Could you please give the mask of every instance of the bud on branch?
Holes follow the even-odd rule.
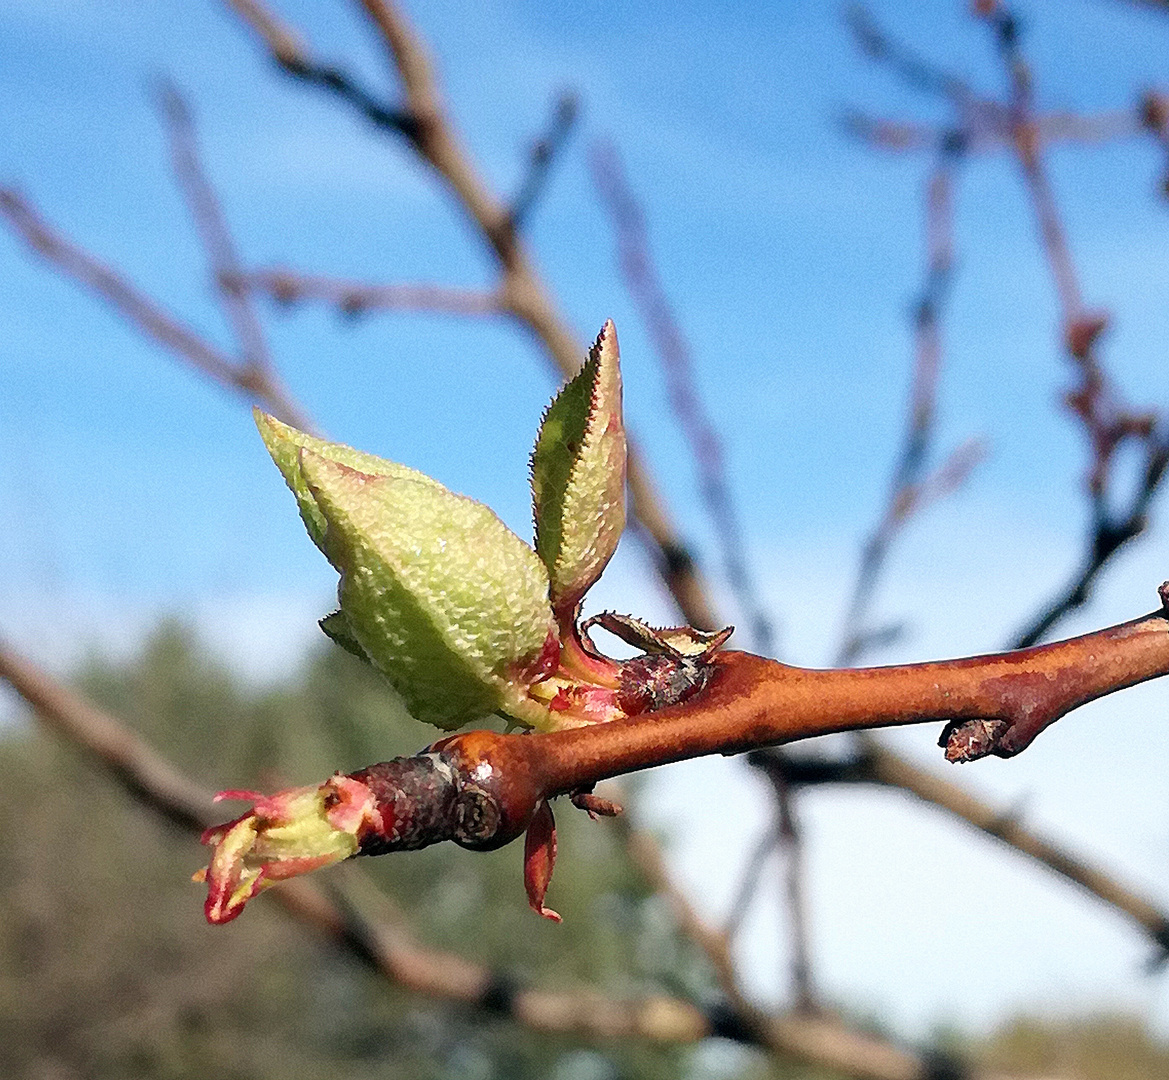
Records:
[[[321,621],[326,634],[385,674],[416,717],[453,728],[493,711],[535,731],[505,735],[482,729],[448,736],[420,753],[268,797],[233,791],[221,796],[254,799],[253,811],[203,835],[214,849],[209,866],[195,877],[208,882],[207,920],[229,922],[263,887],[348,857],[418,849],[447,839],[474,850],[495,849],[527,833],[524,862],[528,899],[537,913],[559,920],[544,902],[557,850],[551,799],[564,794],[592,815],[620,810],[590,793],[598,780],[713,752],[728,754],[834,732],[934,721],[946,723],[941,742],[950,761],[1015,755],[1056,719],[1087,701],[1169,672],[1169,581],[1161,587],[1162,608],[1141,619],[1071,640],[998,655],[884,668],[817,670],[793,667],[746,653],[718,651],[732,632],[704,633],[688,627],[656,629],[631,616],[607,613],[579,622],[581,600],[610,559],[623,526],[624,435],[616,335],[608,322],[579,375],[567,385],[546,413],[532,462],[537,547],[529,548],[485,508],[402,466],[318,440],[260,414],[259,429],[297,500],[310,535],[340,573],[340,610]],[[600,653],[588,634],[596,624],[643,651],[631,660],[617,661]]]

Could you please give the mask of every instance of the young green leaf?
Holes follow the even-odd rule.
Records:
[[[555,660],[555,626],[549,605],[547,572],[535,553],[482,504],[452,493],[434,481],[368,473],[305,447],[299,451],[301,484],[323,524],[322,549],[339,572],[342,624],[332,615],[325,630],[347,647],[352,641],[393,684],[414,716],[448,729],[499,711],[533,727],[555,727],[554,717],[526,694],[527,687]]]
[[[259,432],[271,456],[296,498],[302,518],[314,543],[323,550],[324,519],[311,496],[300,470],[300,451],[304,449],[372,476],[384,476],[437,485],[436,481],[422,473],[391,461],[358,451],[344,444],[328,442],[293,428],[256,408],[253,414]]]
[[[626,444],[621,408],[621,382],[616,331],[611,321],[606,322],[581,370],[561,391],[545,414],[532,459],[532,482],[537,551],[550,573],[552,606],[563,617],[571,618],[581,597],[599,576],[613,553],[624,527]]]

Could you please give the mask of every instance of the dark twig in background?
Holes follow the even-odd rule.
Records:
[[[1011,83],[1010,105],[1015,154],[1023,176],[1060,301],[1064,346],[1082,381],[1066,398],[1068,406],[1084,426],[1093,454],[1087,484],[1091,507],[1092,531],[1081,569],[1039,616],[1013,640],[1021,646],[1041,640],[1063,617],[1086,603],[1098,573],[1117,551],[1145,530],[1147,511],[1169,464],[1169,446],[1153,411],[1134,412],[1123,404],[1103,369],[1098,354],[1100,338],[1109,323],[1108,313],[1085,308],[1074,263],[1044,163],[1041,145],[1034,134],[1033,75],[1020,47],[1020,26],[1006,6],[994,5],[987,16]],[[1137,442],[1144,454],[1141,479],[1125,506],[1114,506],[1113,485],[1117,450],[1128,441]]]
[[[278,382],[265,371],[237,361],[215,348],[114,270],[54,230],[18,192],[11,188],[0,188],[0,210],[14,231],[38,255],[50,263],[61,273],[94,292],[143,333],[219,384],[259,402],[284,421],[305,428],[311,427],[303,412]]]
[[[620,264],[627,286],[646,323],[665,376],[672,409],[687,440],[700,476],[700,493],[721,548],[724,571],[738,606],[749,627],[748,639],[751,650],[769,656],[773,650],[773,626],[760,602],[758,588],[749,571],[742,528],[729,485],[722,441],[697,389],[693,355],[669,302],[651,254],[645,216],[628,183],[616,147],[605,141],[592,145],[589,157],[594,182],[604,201],[616,233]]]
[[[275,379],[270,353],[250,295],[238,283],[240,263],[217,196],[202,168],[191,110],[175,86],[164,82],[159,90],[160,109],[169,141],[174,172],[208,256],[209,270],[235,335],[240,353],[240,363],[252,380]]]
[[[729,942],[733,943],[759,890],[767,864],[776,851],[779,843],[778,827],[774,823],[758,840],[749,854],[742,872],[738,888],[728,910],[728,914],[722,926],[722,932]]]
[[[551,167],[562,150],[575,124],[580,108],[576,94],[565,92],[557,97],[547,131],[532,144],[525,176],[510,206],[509,216],[512,229],[517,232],[522,228],[543,191],[548,179]]]
[[[897,73],[908,85],[948,100],[956,118],[946,129],[852,117],[851,130],[877,145],[894,150],[941,147],[957,138],[968,153],[992,144],[1009,148],[1018,161],[1059,297],[1063,345],[1079,376],[1079,385],[1067,395],[1067,404],[1085,428],[1092,454],[1088,483],[1091,523],[1084,554],[1071,577],[1012,640],[1011,647],[1022,647],[1044,639],[1061,620],[1088,600],[1098,575],[1120,549],[1145,531],[1149,506],[1160,487],[1169,458],[1169,442],[1155,412],[1133,410],[1124,405],[1098,359],[1099,340],[1108,323],[1108,314],[1085,307],[1071,253],[1043,162],[1044,146],[1058,140],[1098,141],[1148,132],[1165,146],[1166,114],[1163,95],[1145,92],[1132,110],[1079,119],[1065,113],[1043,114],[1035,109],[1032,74],[1020,47],[1020,25],[1005,4],[990,2],[977,5],[977,12],[990,24],[1009,79],[1009,98],[1002,103],[976,94],[966,82],[923,59],[885,33],[863,8],[852,8],[851,23],[864,52]],[[1129,498],[1116,505],[1115,480],[1116,451],[1128,441],[1138,444],[1144,457]]]
[[[803,844],[798,822],[794,793],[782,770],[765,773],[773,788],[777,815],[775,831],[782,863],[782,892],[788,917],[788,947],[795,1008],[806,1012],[816,1007],[816,997],[812,981],[810,937]]]
[[[853,754],[842,758],[819,755],[788,755],[781,758],[769,750],[752,751],[747,757],[752,765],[798,789],[825,785],[867,783],[899,789],[957,817],[1018,852],[1028,856],[1129,917],[1158,949],[1154,960],[1159,963],[1169,956],[1169,918],[1155,903],[1100,869],[1097,865],[1026,828],[1017,812],[995,810],[961,786],[909,763],[871,737]]]
[[[354,317],[370,312],[391,311],[414,311],[476,316],[505,314],[505,305],[499,294],[489,291],[425,284],[374,285],[276,268],[242,273],[236,278],[242,288],[271,295],[278,303],[289,304],[312,300],[334,306],[344,315]]]
[[[845,619],[843,637],[834,663],[842,667],[852,664],[879,642],[884,644],[898,636],[899,627],[868,627],[868,613],[893,540],[913,517],[930,503],[961,486],[984,452],[980,442],[971,440],[956,449],[932,475],[926,475],[935,424],[937,388],[941,352],[940,313],[951,287],[953,271],[953,242],[952,231],[954,170],[964,150],[963,139],[956,135],[945,142],[927,186],[926,221],[927,264],[924,282],[912,314],[915,354],[907,429],[890,485],[887,503],[877,526],[863,545],[860,563]]]
[[[933,433],[940,347],[939,319],[953,276],[952,204],[955,166],[969,150],[974,133],[965,127],[933,133],[919,142],[936,148],[938,160],[927,186],[926,209],[927,266],[924,283],[913,313],[916,359],[906,435],[881,521],[865,544],[836,663],[851,664],[878,644],[884,644],[898,635],[899,626],[864,627],[866,616],[893,539],[914,513],[923,509],[922,488],[942,494],[961,482],[981,451],[974,442],[956,452],[932,481],[921,482]],[[796,786],[843,780],[872,782],[898,787],[961,818],[1055,870],[1133,918],[1165,955],[1167,918],[1153,905],[1102,871],[1027,830],[1017,819],[996,811],[956,785],[922,769],[889,750],[870,732],[855,734],[856,755],[835,761],[794,759],[778,750],[754,751],[747,760],[773,779],[800,777]],[[892,43],[866,14],[854,8],[853,23],[867,52],[880,60],[896,59],[895,67],[913,85],[949,96],[960,113],[969,103],[973,92],[961,82]],[[1063,272],[1060,279],[1071,284],[1067,299],[1079,297],[1059,222],[1049,227]],[[1156,486],[1147,483],[1138,497],[1143,511]],[[977,115],[996,120],[1006,114],[998,109],[982,109]],[[1038,633],[1012,643],[1012,649],[1035,643]],[[1061,600],[1046,626],[1069,610]],[[1051,201],[1044,208],[1050,218],[1055,212]],[[1103,564],[1107,555],[1095,564],[1093,575]]]

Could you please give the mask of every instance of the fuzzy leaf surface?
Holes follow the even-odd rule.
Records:
[[[499,711],[531,726],[550,727],[554,718],[525,693],[555,626],[548,598],[547,572],[535,553],[482,504],[455,494],[429,478],[422,481],[393,474],[373,475],[305,447],[298,452],[303,485],[324,524],[322,549],[341,574],[339,593],[344,624],[334,626],[338,637],[349,636],[398,691],[409,710],[418,718],[448,729]]]
[[[313,542],[323,550],[325,521],[310,492],[300,468],[300,451],[304,449],[372,476],[384,476],[441,486],[425,474],[388,460],[359,451],[347,445],[323,440],[296,429],[257,409],[252,409],[255,422],[266,447],[296,498],[302,519]]]
[[[550,573],[552,605],[558,610],[572,609],[603,570],[614,551],[625,524],[625,493],[626,441],[622,418],[622,397],[617,336],[611,320],[605,324],[580,372],[561,391],[546,412],[532,457],[532,482],[537,551]]]

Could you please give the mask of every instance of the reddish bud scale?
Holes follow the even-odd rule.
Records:
[[[647,654],[625,662],[621,668],[621,685],[616,698],[617,704],[629,717],[683,703],[706,687],[715,669],[709,663],[691,658],[660,654]]]
[[[438,754],[427,753],[380,763],[351,774],[352,779],[364,784],[374,797],[375,812],[359,835],[359,855],[379,855],[394,851],[415,850],[452,837],[453,810],[457,792],[452,768]]]

